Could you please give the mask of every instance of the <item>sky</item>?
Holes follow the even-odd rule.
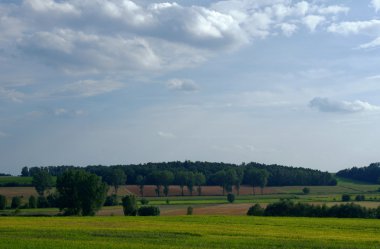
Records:
[[[355,166],[364,166],[380,160],[380,0],[319,0],[307,1],[285,0],[227,0],[223,1],[195,0],[179,0],[175,2],[133,0],[1,0],[0,5],[0,173],[19,174],[23,166],[75,165],[107,165],[185,160],[238,163],[255,162],[312,168],[332,172]]]

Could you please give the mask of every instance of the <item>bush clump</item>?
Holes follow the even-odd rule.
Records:
[[[266,211],[258,204],[256,204],[252,206],[248,209],[247,214],[249,216],[262,216],[264,215],[264,211]]]
[[[137,203],[136,196],[132,195],[126,195],[122,200],[124,215],[127,216],[136,216],[137,212]]]
[[[227,199],[229,203],[233,203],[235,200],[235,195],[231,193],[229,193],[228,192]]]
[[[138,215],[141,216],[159,216],[160,214],[160,209],[158,207],[154,206],[143,206],[138,209]]]
[[[142,198],[140,201],[141,205],[145,205],[149,204],[149,200],[145,198]]]
[[[113,195],[107,196],[105,201],[104,206],[117,206],[118,204],[118,199],[116,195],[114,193]]]

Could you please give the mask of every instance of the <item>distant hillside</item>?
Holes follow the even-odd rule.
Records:
[[[375,183],[375,184],[379,183],[380,175],[380,162],[376,162],[378,163],[373,163],[368,166],[364,167],[354,167],[349,169],[345,169],[340,171],[336,173],[336,176],[341,177],[349,178],[350,179],[362,181],[370,183]]]
[[[109,177],[111,170],[117,168],[123,170],[127,176],[127,183],[132,185],[137,184],[137,177],[144,177],[146,184],[155,184],[150,176],[155,171],[170,171],[175,175],[179,172],[198,172],[204,174],[206,181],[206,185],[219,185],[215,181],[215,175],[222,170],[228,174],[236,174],[236,176],[241,178],[241,183],[249,185],[250,181],[247,171],[251,169],[257,169],[266,170],[269,174],[267,181],[269,186],[297,186],[312,185],[317,186],[336,185],[337,182],[333,175],[327,172],[322,172],[318,170],[277,165],[268,165],[256,163],[241,164],[241,165],[223,163],[199,162],[186,161],[182,162],[176,161],[174,162],[151,163],[134,165],[96,166],[88,166],[82,169],[96,174],[102,177],[106,182]],[[72,166],[49,166],[48,169],[53,176],[57,176],[69,168],[80,168]],[[32,175],[34,170],[38,167],[34,167],[27,169],[23,169],[23,175],[27,176],[26,172]],[[178,184],[175,178],[173,184]]]

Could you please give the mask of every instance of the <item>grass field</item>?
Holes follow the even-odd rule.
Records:
[[[0,218],[0,247],[6,249],[20,248],[37,249],[50,248],[55,249],[74,248],[166,248],[246,248],[267,249],[271,248],[294,249],[362,249],[380,249],[380,222],[376,220],[344,219],[287,218],[212,216],[178,216],[176,217],[100,217],[80,218],[76,217],[62,218],[36,218],[14,217]]]
[[[8,176],[0,176],[0,185],[3,185],[9,183],[25,184],[32,184],[32,177],[26,177]]]

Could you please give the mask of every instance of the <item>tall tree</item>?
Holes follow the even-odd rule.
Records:
[[[232,186],[236,183],[237,179],[236,169],[229,169],[226,171],[225,180],[225,187],[227,192],[232,192]]]
[[[120,185],[122,185],[126,184],[127,178],[127,176],[123,170],[119,168],[115,168],[111,170],[110,175],[110,182],[114,188],[114,191],[116,195]]]
[[[235,186],[236,192],[237,190],[237,195],[240,195],[240,187],[244,178],[244,169],[241,165],[240,167],[236,169],[236,180],[234,184]]]
[[[255,168],[248,168],[246,171],[245,176],[246,174],[246,179],[248,179],[248,182],[250,186],[252,186],[253,195],[255,195],[255,186],[258,186],[259,184],[259,170]]]
[[[203,174],[199,172],[197,172],[196,174],[195,172],[194,179],[194,183],[197,187],[197,191],[199,196],[201,195],[202,191],[202,184],[203,186],[206,182],[206,179],[204,175],[205,174]]]
[[[178,171],[176,175],[175,180],[180,187],[181,191],[181,195],[184,196],[184,186],[186,185],[187,181],[187,172],[183,171]]]
[[[191,196],[193,195],[194,185],[194,173],[190,171],[188,173],[187,171],[186,184],[187,188]]]
[[[35,188],[37,192],[40,196],[44,196],[45,195],[45,191],[47,191],[51,189],[53,185],[53,179],[51,175],[49,173],[47,168],[38,168],[34,171],[33,176],[32,183]]]
[[[27,168],[26,166],[22,168],[21,175],[23,177],[28,177],[29,175],[29,171],[28,166]]]
[[[261,195],[263,195],[263,192],[264,188],[267,184],[269,175],[268,171],[264,169],[261,169],[257,172],[259,173],[258,176],[258,185],[260,186],[261,190]]]
[[[171,171],[165,170],[161,172],[160,173],[161,177],[161,181],[164,188],[164,191],[163,191],[166,197],[168,196],[169,192],[169,187],[172,183],[174,179],[174,175]]]
[[[73,215],[92,216],[102,207],[106,198],[108,187],[101,179],[101,178],[93,174],[80,170],[68,170],[58,177],[56,187],[59,195],[58,202],[60,210],[64,210],[66,215]]]
[[[138,175],[136,178],[136,183],[137,183],[139,187],[140,194],[143,198],[144,194],[144,188],[146,179],[147,178],[141,175]]]
[[[226,185],[226,172],[223,170],[221,170],[217,172],[213,175],[212,176],[213,181],[217,184],[222,188],[222,194],[225,195]]]

